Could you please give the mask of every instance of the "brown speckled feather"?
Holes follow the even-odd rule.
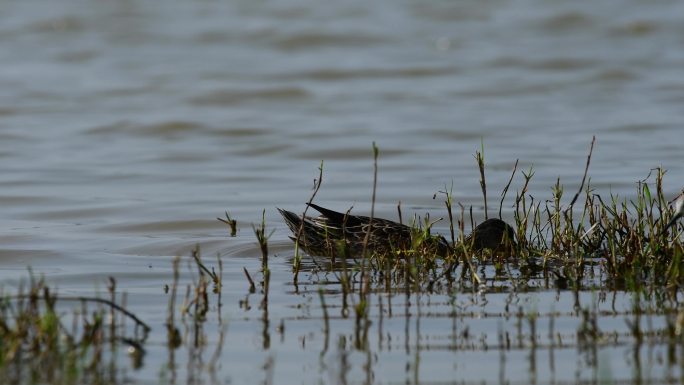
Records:
[[[295,240],[301,226],[300,245],[307,253],[315,255],[331,255],[338,254],[341,247],[346,248],[353,256],[362,253],[367,232],[371,229],[367,247],[371,253],[388,253],[394,250],[409,250],[412,246],[412,229],[408,226],[381,218],[373,218],[371,227],[371,218],[366,216],[359,216],[337,212],[314,204],[309,206],[322,214],[317,217],[308,217],[302,218],[295,214],[286,210],[278,209],[293,234],[292,239]],[[443,237],[437,236],[434,240],[435,251],[442,255],[446,255],[451,248]]]
[[[413,232],[411,227],[392,221],[380,218],[373,218],[372,225],[370,217],[347,214],[334,211],[314,204],[308,205],[322,215],[315,217],[301,217],[289,211],[278,209],[293,234],[290,239],[296,240],[301,227],[302,232],[299,238],[299,243],[303,250],[312,255],[338,255],[344,249],[352,255],[358,255],[362,253],[366,236],[370,227],[371,231],[368,241],[368,251],[372,253],[388,253],[399,250],[408,250],[414,246],[412,240]],[[495,251],[510,250],[515,244],[515,236],[513,228],[500,219],[488,219],[477,226],[464,241],[474,250],[490,249]],[[432,236],[423,246],[441,256],[445,256],[453,249],[443,236]]]

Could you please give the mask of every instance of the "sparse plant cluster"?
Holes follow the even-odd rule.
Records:
[[[567,200],[559,178],[554,186],[550,199],[540,200],[527,193],[534,174],[533,168],[522,172],[521,187],[516,191],[513,206],[513,230],[500,229],[495,243],[475,242],[486,233],[475,223],[472,207],[467,208],[459,202],[460,213],[454,213],[455,198],[451,189],[445,189],[434,197],[443,196],[448,218],[450,244],[447,253],[435,246],[438,238],[431,230],[434,223],[428,216],[422,219],[415,217],[411,223],[411,244],[391,243],[397,247],[365,247],[379,234],[386,236],[387,231],[379,226],[384,220],[375,219],[373,209],[370,217],[355,217],[347,212],[343,220],[330,220],[335,214],[310,203],[320,187],[322,172],[308,205],[322,212],[326,219],[309,219],[316,237],[325,237],[325,241],[307,239],[305,220],[294,230],[296,237],[295,277],[300,273],[299,252],[303,242],[316,252],[330,256],[328,260],[313,259],[317,271],[335,272],[345,291],[361,293],[370,290],[410,289],[416,291],[430,291],[457,286],[476,288],[493,278],[500,281],[502,276],[512,280],[550,278],[560,288],[602,284],[637,287],[651,283],[657,285],[677,285],[684,281],[680,227],[671,220],[680,213],[670,207],[664,193],[664,169],[654,169],[645,180],[637,182],[636,199],[631,201],[612,195],[607,199],[595,192],[588,174],[594,144],[592,140],[582,180],[576,193]],[[488,207],[484,152],[483,148],[475,156],[480,173],[480,183],[484,199],[484,207]],[[517,173],[517,160],[510,178],[501,195],[498,212],[501,217],[505,200]],[[361,235],[353,234],[345,227],[357,226],[358,218],[364,218],[368,222]],[[354,248],[359,239],[351,240],[350,234],[358,238],[365,237],[361,246]],[[294,214],[280,210],[290,223]],[[328,247],[312,248],[313,240]],[[377,148],[374,144],[374,155],[377,179]],[[469,236],[465,230],[468,223],[474,230]],[[324,226],[332,221],[335,226],[328,228]],[[504,223],[490,217],[489,222]]]
[[[146,352],[145,346],[151,327],[126,308],[126,295],[118,295],[116,279],[110,277],[107,288],[110,298],[71,296],[60,295],[41,278],[37,278],[30,274],[28,283],[21,283],[14,294],[0,294],[0,384],[38,383],[43,384],[112,384],[125,383],[127,379],[124,368],[118,361],[128,355],[134,369],[143,366]],[[187,383],[202,383],[205,374],[213,375],[223,344],[224,330],[221,314],[222,260],[217,261],[218,270],[205,264],[200,255],[200,250],[197,246],[187,260],[189,273],[196,272],[185,288],[185,296],[178,298],[181,257],[173,259],[173,283],[164,286],[164,291],[169,297],[166,322],[168,358],[167,370],[162,372],[162,380],[176,381],[176,357],[174,352],[181,347],[188,349],[196,362],[183,363],[183,368],[187,369]],[[216,314],[219,331],[218,338],[206,336],[205,325],[212,313]],[[202,357],[209,340],[216,342],[216,349],[208,361]]]
[[[180,308],[177,309],[180,272],[180,265],[183,258],[177,257],[173,260],[173,281],[171,286],[166,286],[165,291],[169,296],[167,309],[166,328],[168,359],[166,370],[162,371],[162,382],[171,383],[176,383],[178,367],[185,367],[187,376],[184,383],[193,384],[203,383],[205,373],[214,378],[225,335],[225,329],[222,317],[222,298],[223,262],[217,257],[218,272],[214,267],[209,268],[202,259],[199,246],[196,246],[192,251],[187,267],[191,274],[191,280],[185,287],[185,294],[181,302]],[[184,346],[188,350],[190,359],[182,365],[177,364],[176,350]],[[206,326],[210,319],[215,313],[218,330],[218,335],[207,336]],[[216,341],[215,349],[207,363],[204,355],[211,341]]]
[[[110,277],[108,288],[111,298],[58,296],[43,280],[30,275],[28,284],[22,283],[16,294],[3,296],[0,303],[0,375],[1,383],[54,383],[67,384],[116,382],[121,375],[115,364],[120,345],[124,345],[133,360],[133,366],[141,366],[144,353],[143,345],[150,327],[124,308],[125,298],[116,302],[116,281]],[[64,302],[80,302],[80,308],[75,308],[72,314],[65,314],[60,306]],[[126,320],[133,321],[134,329],[132,333],[126,327]]]
[[[678,285],[684,282],[682,252],[681,232],[677,226],[667,227],[675,213],[670,206],[664,192],[664,170],[659,168],[651,171],[646,179],[637,182],[635,200],[629,200],[612,195],[606,199],[595,192],[587,175],[591,153],[591,149],[580,188],[567,205],[563,205],[564,190],[559,180],[553,187],[551,200],[539,201],[525,194],[532,172],[524,173],[524,189],[516,195],[514,215],[518,244],[516,255],[529,262],[539,264],[543,273],[550,271],[559,276],[568,277],[581,285],[589,266],[598,265],[605,284],[626,284],[633,288],[651,284],[658,286],[667,285]]]

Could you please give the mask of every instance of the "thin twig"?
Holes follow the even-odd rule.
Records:
[[[379,149],[374,141],[372,145],[373,150],[374,160],[374,175],[372,195],[371,208],[370,218],[368,228],[366,233],[362,250],[361,280],[363,286],[367,286],[363,284],[365,277],[366,260],[366,254],[368,245],[372,231],[374,216],[375,203],[376,199],[377,182],[377,178],[378,164],[377,164],[379,153]],[[362,292],[364,292],[366,288],[362,287]]]
[[[511,184],[517,169],[517,164],[518,166],[519,159],[516,159],[511,176],[502,193],[499,210],[499,219],[502,219],[502,206],[508,190]]]
[[[593,136],[588,156],[587,155],[587,160],[583,176],[580,187],[570,203],[567,209],[566,208],[566,212],[572,209],[572,208],[574,204],[577,200],[580,194],[584,187],[585,182],[588,171],[595,141],[595,136]]]
[[[249,291],[250,293],[254,293],[255,291],[255,284],[248,271],[244,266],[243,269],[243,270],[246,277],[249,282],[250,286]]]
[[[484,212],[485,220],[488,219],[488,211],[486,181],[485,177],[484,162],[484,143],[482,139],[481,144],[481,151],[476,151],[475,157],[478,164],[480,175],[480,183],[483,195],[484,203]]]
[[[323,161],[322,159],[319,168],[319,174],[318,179],[314,179],[314,190],[307,203],[302,215],[302,220],[296,235],[295,242],[294,268],[295,272],[294,279],[295,285],[298,281],[298,275],[300,267],[300,263],[299,244],[302,233],[303,233],[304,225],[306,218],[306,214],[309,208],[320,188],[322,183],[323,167]]]

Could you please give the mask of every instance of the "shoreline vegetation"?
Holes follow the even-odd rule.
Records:
[[[578,306],[570,312],[582,320],[575,336],[556,343],[596,352],[597,347],[627,339],[684,347],[684,310],[678,302],[684,279],[684,253],[681,234],[682,194],[678,200],[669,200],[664,193],[665,170],[658,168],[636,183],[636,199],[630,201],[616,196],[596,195],[589,173],[595,138],[590,145],[582,180],[576,192],[569,197],[559,179],[553,187],[550,199],[540,200],[527,194],[535,170],[518,170],[518,160],[500,197],[496,219],[501,219],[507,196],[511,196],[514,240],[506,249],[475,248],[464,229],[476,227],[472,208],[459,203],[449,187],[434,195],[443,199],[449,231],[444,237],[451,247],[447,254],[420,246],[432,239],[433,218],[412,218],[410,246],[376,253],[372,245],[373,228],[378,222],[375,209],[379,148],[373,143],[374,181],[367,230],[359,235],[360,248],[352,254],[333,239],[340,251],[325,259],[304,253],[304,223],[293,229],[292,282],[296,294],[306,277],[326,273],[328,284],[335,284],[341,302],[333,305],[322,285],[317,292],[322,314],[322,327],[325,338],[324,352],[328,350],[332,318],[350,319],[354,326],[353,348],[368,353],[371,322],[381,322],[391,296],[403,296],[408,303],[411,296],[487,291],[522,292],[540,290],[571,291],[578,297],[580,292],[627,292],[636,295],[634,310],[623,315],[629,319],[629,334],[621,336],[604,335],[598,327],[599,310]],[[108,298],[63,296],[29,271],[29,278],[14,292],[3,291],[0,295],[0,383],[76,384],[81,383],[123,384],[127,377],[116,364],[122,355],[130,356],[133,369],[143,366],[150,329],[165,329],[169,363],[161,371],[161,378],[175,383],[176,349],[201,352],[208,346],[215,347],[209,359],[196,363],[214,374],[222,352],[226,321],[221,318],[224,261],[219,258],[209,264],[202,259],[198,245],[189,258],[174,258],[172,282],[163,286],[168,300],[166,323],[150,326],[127,308],[127,296],[121,293],[113,276],[107,284]],[[262,348],[267,351],[271,345],[269,240],[275,230],[268,230],[263,211],[261,223],[252,226],[260,254],[260,270],[251,272],[244,266],[245,292],[261,296]],[[549,318],[553,330],[554,313],[529,313],[514,307],[506,314],[495,314],[491,317],[511,317],[530,326],[520,347],[543,347],[535,331],[538,318]],[[483,197],[485,220],[491,215],[487,192],[484,146],[475,154]],[[664,315],[666,324],[660,329],[644,331],[639,317],[649,314]],[[311,195],[301,217],[306,216],[324,180],[322,161]],[[181,260],[186,262],[193,279],[184,288],[180,287]],[[226,210],[224,222],[231,238],[236,236],[237,221]],[[511,335],[500,333],[498,343],[487,348],[512,349]],[[219,326],[217,335],[206,336],[205,324],[209,321]],[[191,372],[185,382],[201,384],[203,375]],[[554,347],[555,336],[545,344]],[[396,206],[402,224],[402,209]]]
[[[425,253],[420,243],[433,239],[430,230],[434,222],[429,218],[414,218],[411,225],[414,234],[411,247],[376,254],[368,246],[374,218],[372,210],[362,252],[353,255],[344,250],[334,253],[348,258],[341,265],[356,265],[364,278],[366,269],[386,282],[388,275],[394,282],[410,276],[410,281],[433,285],[437,283],[451,284],[459,278],[452,273],[459,266],[461,280],[468,277],[473,285],[483,282],[477,271],[479,265],[494,265],[498,273],[503,273],[507,266],[526,267],[545,276],[553,276],[559,281],[571,281],[581,286],[586,266],[598,265],[606,281],[621,282],[622,289],[653,285],[676,288],[684,282],[684,264],[682,257],[681,227],[676,221],[682,214],[683,190],[679,197],[668,202],[664,192],[665,170],[659,168],[651,170],[646,178],[637,182],[636,199],[631,201],[612,195],[607,199],[595,193],[588,175],[595,138],[591,143],[580,187],[567,204],[563,205],[565,192],[559,178],[552,188],[552,198],[543,201],[526,194],[535,170],[522,171],[522,187],[516,192],[512,211],[515,231],[513,250],[495,250],[473,247],[465,230],[467,224],[476,229],[472,206],[468,208],[458,202],[458,213],[454,213],[454,196],[450,190],[445,189],[436,194],[443,196],[450,230],[449,238],[451,249],[447,256],[437,252]],[[295,283],[298,277],[301,242],[305,222],[301,220],[299,231],[293,228],[295,247],[293,268]],[[484,206],[488,207],[483,150],[475,155],[479,167]],[[516,160],[510,179],[501,194],[498,213],[500,220],[504,201],[518,170]],[[320,188],[323,173],[321,164],[313,193],[301,217],[307,216],[307,212]],[[334,256],[318,268],[334,270],[341,266]],[[377,148],[374,143],[376,181],[377,177]],[[339,242],[331,231],[331,243]],[[401,207],[397,207],[400,219]],[[489,216],[485,208],[485,220]],[[344,214],[352,217],[349,211]]]

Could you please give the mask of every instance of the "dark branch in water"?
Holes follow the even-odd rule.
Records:
[[[106,299],[95,297],[73,296],[56,296],[55,300],[69,301],[92,302],[104,304],[120,312],[135,322],[135,323],[143,328],[146,334],[151,331],[151,327],[131,312],[116,303]],[[5,296],[4,299],[12,299],[19,300],[36,298],[32,295],[14,295],[12,296]]]

